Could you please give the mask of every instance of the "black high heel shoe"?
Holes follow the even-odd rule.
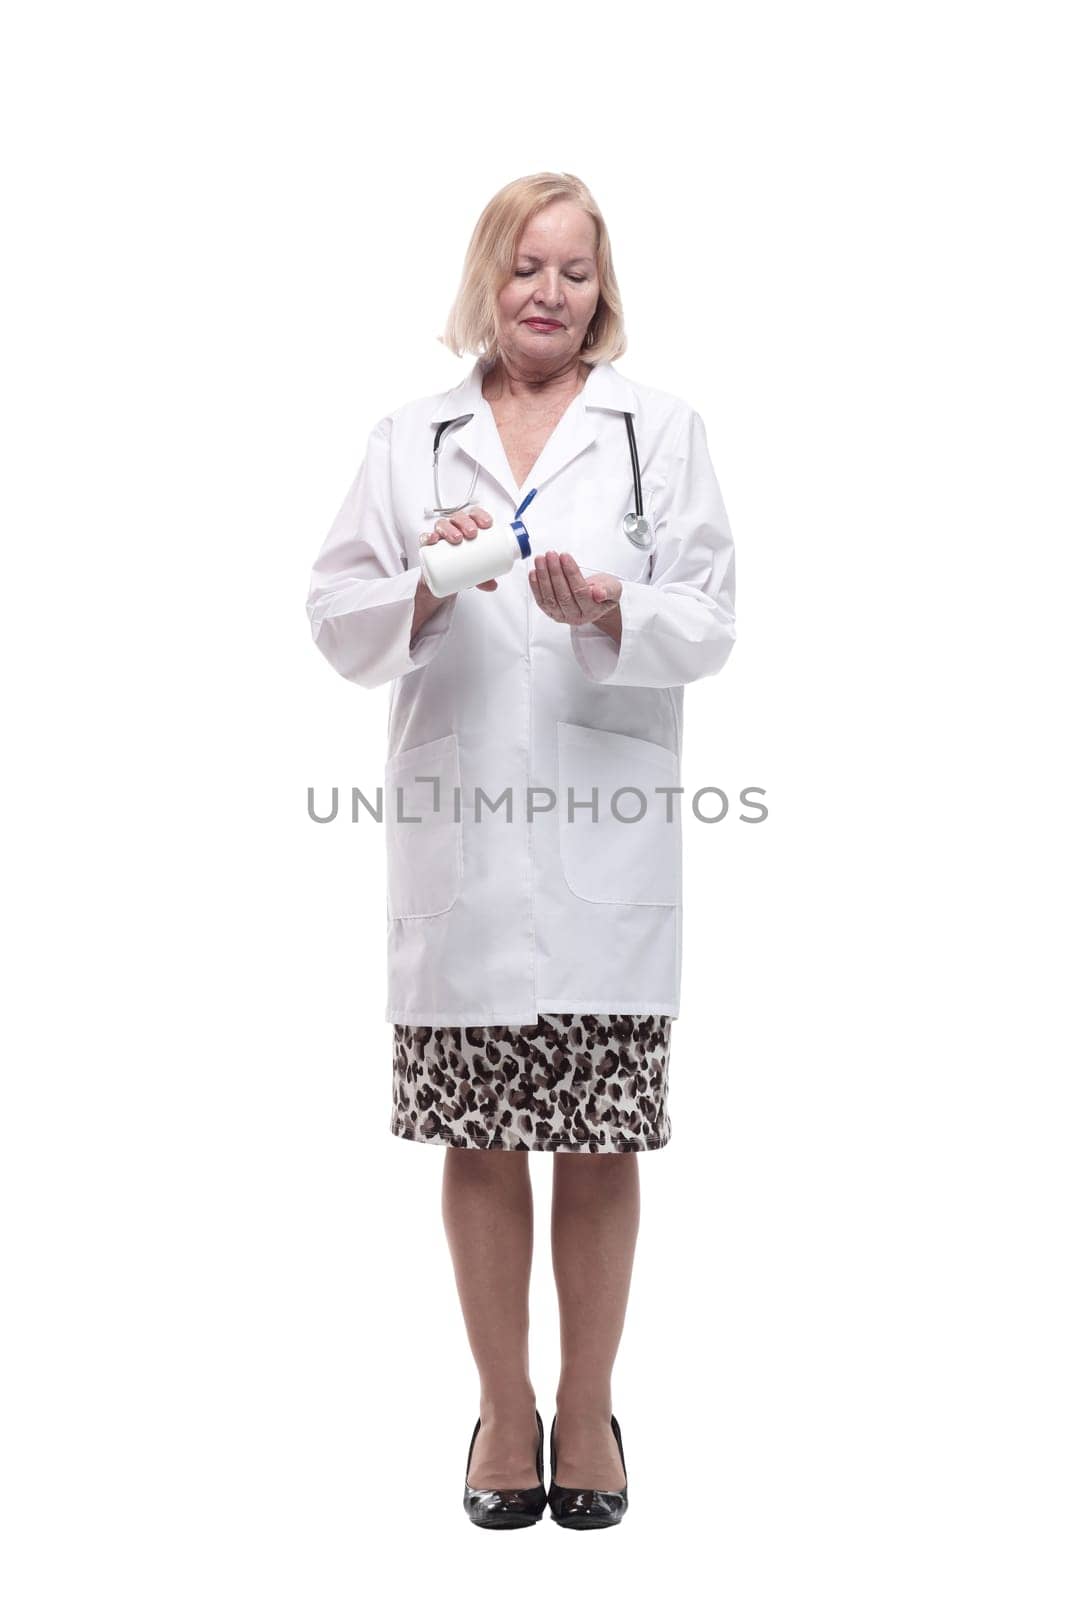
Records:
[[[621,1491],[567,1487],[556,1483],[556,1416],[552,1421],[550,1437],[550,1457],[551,1479],[548,1491],[548,1502],[553,1520],[563,1527],[576,1528],[601,1528],[615,1525],[620,1521],[628,1506],[628,1483]],[[611,1427],[615,1437],[624,1474],[626,1470],[620,1427],[614,1414],[611,1415]]]
[[[470,1486],[465,1474],[463,1505],[474,1525],[487,1528],[515,1528],[533,1525],[540,1520],[547,1503],[547,1494],[543,1480],[543,1424],[540,1414],[535,1410],[538,1432],[536,1468],[539,1481],[537,1485],[515,1489],[478,1488]],[[472,1433],[466,1468],[468,1474],[474,1446],[481,1424],[480,1416]]]

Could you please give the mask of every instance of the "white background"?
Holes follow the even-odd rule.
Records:
[[[1063,424],[1062,59],[1048,7],[940,5],[592,9],[213,5],[13,7],[5,29],[4,552],[6,1059],[2,1125],[4,1589],[14,1597],[343,1597],[368,1588],[484,1594],[705,1592],[733,1599],[1062,1596],[1065,1402],[1062,847]],[[702,413],[737,544],[739,641],[724,673],[687,691],[685,784],[767,788],[766,825],[688,823],[684,991],[671,1065],[672,1143],[641,1159],[643,1227],[613,1399],[626,1439],[632,1510],[591,1546],[545,1522],[516,1543],[485,1538],[462,1514],[462,1473],[478,1398],[438,1209],[442,1152],[392,1138],[380,831],[307,820],[306,787],[379,782],[387,702],[335,676],[313,647],[303,608],[310,566],[380,415],[458,381],[468,368],[437,343],[476,216],[504,182],[548,167],[580,174],[607,213],[629,328],[623,374],[681,395]],[[558,1336],[546,1230],[551,1160],[531,1156],[539,1215],[530,1366],[548,1427]]]

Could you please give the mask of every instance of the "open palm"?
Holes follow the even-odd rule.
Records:
[[[554,620],[569,624],[595,622],[613,610],[617,604],[622,590],[621,581],[609,573],[583,575],[573,555],[551,551],[535,556],[529,575],[532,592],[539,607]]]

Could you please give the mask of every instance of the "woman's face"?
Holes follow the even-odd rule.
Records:
[[[581,352],[584,338],[600,299],[595,253],[596,237],[594,220],[573,202],[561,200],[550,204],[530,219],[519,241],[512,275],[499,293],[497,303],[498,339],[505,358],[520,371],[551,372],[567,367]],[[552,324],[546,328],[533,319]]]

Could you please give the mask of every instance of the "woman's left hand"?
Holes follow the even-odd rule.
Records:
[[[549,550],[545,555],[536,554],[528,577],[532,592],[539,607],[552,619],[569,625],[598,621],[615,610],[622,590],[621,581],[608,573],[597,573],[585,578],[572,555]]]

